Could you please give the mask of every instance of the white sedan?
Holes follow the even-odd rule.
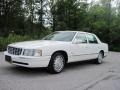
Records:
[[[5,60],[10,63],[14,65],[18,65],[19,66],[32,68],[41,67],[47,67],[50,72],[53,73],[60,73],[64,68],[66,64],[66,63],[79,61],[86,60],[94,60],[97,62],[95,63],[101,64],[103,60],[104,57],[107,56],[108,50],[108,45],[100,41],[96,35],[91,33],[86,32],[74,31],[57,31],[45,37],[41,40],[29,41],[15,43],[8,45],[7,49],[8,50],[4,52],[5,56]]]

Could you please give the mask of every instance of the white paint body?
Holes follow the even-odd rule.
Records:
[[[96,35],[94,36],[97,38],[98,44],[91,44],[87,42],[86,44],[75,44],[73,43],[74,37],[73,40],[71,42],[55,41],[42,40],[30,41],[21,42],[15,43],[8,45],[9,46],[17,48],[22,48],[23,50],[25,49],[41,49],[42,51],[42,56],[37,57],[33,56],[25,56],[23,55],[23,51],[22,51],[21,55],[13,55],[8,53],[8,51],[5,51],[4,54],[10,56],[11,56],[12,61],[15,61],[24,63],[28,63],[28,65],[25,65],[11,62],[11,64],[25,67],[31,67],[29,68],[36,67],[48,67],[49,62],[53,53],[57,51],[65,51],[67,53],[68,57],[68,63],[71,62],[81,61],[86,60],[95,59],[97,58],[100,51],[103,50],[104,52],[104,56],[106,56],[108,52],[108,45],[104,43],[103,43],[98,39]],[[87,34],[89,33],[85,32],[74,31],[72,32],[76,32],[76,35],[78,32],[81,33]]]

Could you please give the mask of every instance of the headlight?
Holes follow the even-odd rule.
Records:
[[[35,50],[33,49],[24,49],[23,55],[28,56],[34,56]]]
[[[42,50],[36,49],[24,49],[23,55],[26,56],[42,56]]]
[[[38,49],[36,50],[35,51],[34,57],[35,56],[42,56],[42,50]]]

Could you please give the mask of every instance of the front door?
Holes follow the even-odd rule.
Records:
[[[77,33],[77,34],[74,39],[71,45],[71,54],[72,54],[70,59],[71,63],[73,61],[74,62],[75,61],[79,61],[84,60],[88,57],[85,57],[89,54],[87,49],[88,47],[87,39],[85,34],[83,33]]]

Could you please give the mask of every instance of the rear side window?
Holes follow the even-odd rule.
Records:
[[[97,44],[98,42],[95,36],[91,34],[88,34],[87,36],[89,44],[90,43]]]

